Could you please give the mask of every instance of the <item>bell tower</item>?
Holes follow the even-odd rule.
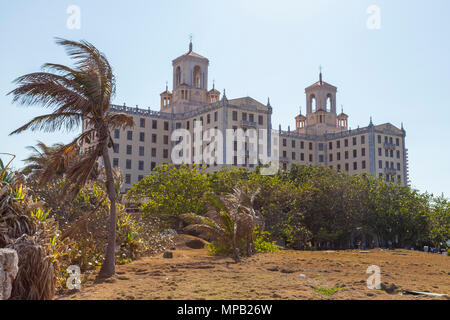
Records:
[[[322,68],[320,68],[319,81],[310,86],[305,89],[306,99],[306,120],[304,125],[297,129],[297,131],[309,134],[321,135],[325,133],[339,132],[347,128],[340,122],[338,126],[338,118],[336,110],[336,101],[337,87],[323,81]],[[302,118],[300,114],[296,122]]]
[[[183,55],[172,61],[173,69],[173,91],[170,108],[174,110],[166,110],[175,113],[181,113],[193,110],[206,104],[208,99],[208,74],[209,60],[193,51],[192,38],[189,45],[189,51]]]

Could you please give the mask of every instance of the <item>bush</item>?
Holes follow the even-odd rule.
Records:
[[[269,240],[270,236],[270,232],[264,231],[260,232],[258,228],[255,228],[254,235],[254,245],[255,251],[260,253],[273,252],[279,251],[275,241],[271,242]]]

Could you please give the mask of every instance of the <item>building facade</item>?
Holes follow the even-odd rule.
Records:
[[[249,161],[254,150],[257,154],[263,153],[272,161],[278,162],[281,169],[288,169],[291,164],[316,165],[328,167],[351,174],[372,174],[387,181],[408,185],[408,163],[403,124],[400,129],[391,124],[374,125],[371,120],[367,127],[352,130],[348,128],[348,117],[343,111],[337,115],[336,101],[337,87],[324,82],[320,73],[319,81],[305,89],[306,99],[306,115],[300,113],[295,119],[295,130],[272,130],[272,108],[269,100],[265,105],[250,97],[228,99],[224,91],[223,95],[214,87],[208,91],[208,72],[209,60],[193,51],[192,42],[189,51],[173,61],[173,91],[166,90],[161,93],[160,111],[123,106],[111,105],[111,112],[124,113],[133,117],[136,127],[125,130],[115,130],[112,134],[114,146],[111,156],[113,167],[120,167],[124,175],[124,192],[153,171],[159,165],[173,163],[173,152],[182,139],[193,140],[196,134],[196,126],[200,123],[202,140],[200,149],[208,149],[211,145],[216,149],[215,160],[201,158],[204,150],[195,150],[195,144],[190,144],[178,150],[176,154],[190,155],[188,163],[206,165],[209,171],[217,171],[224,165],[246,167],[251,169],[261,162]],[[269,147],[263,150],[257,140],[246,139],[240,140],[234,135],[226,135],[225,131],[242,132],[246,138],[251,138],[252,132],[256,132],[257,139],[265,139]],[[182,129],[189,137],[173,139],[173,132]],[[221,144],[209,137],[210,132],[221,133]],[[89,128],[89,123],[83,122],[83,129]],[[277,152],[271,155],[274,144]],[[260,137],[262,131],[267,133],[265,137]]]

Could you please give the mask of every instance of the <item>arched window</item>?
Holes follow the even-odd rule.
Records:
[[[326,107],[327,111],[331,110],[332,106],[332,95],[330,94],[328,94],[326,100]]]
[[[310,104],[313,112],[316,111],[316,106],[317,108],[316,101],[315,95],[311,95],[310,98]]]
[[[194,69],[193,74],[194,86],[197,88],[201,88],[201,68],[198,66],[197,65]]]
[[[181,70],[179,66],[176,69],[176,85],[179,86],[181,82]]]

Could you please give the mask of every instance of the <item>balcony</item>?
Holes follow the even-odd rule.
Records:
[[[242,120],[241,125],[244,128],[257,128],[257,124],[256,122],[246,121],[247,120]]]
[[[394,150],[396,149],[396,145],[392,143],[385,142],[384,144],[384,148],[390,150]]]
[[[384,170],[385,174],[391,175],[395,175],[397,174],[397,170],[396,169],[391,167],[392,168],[385,168]]]

